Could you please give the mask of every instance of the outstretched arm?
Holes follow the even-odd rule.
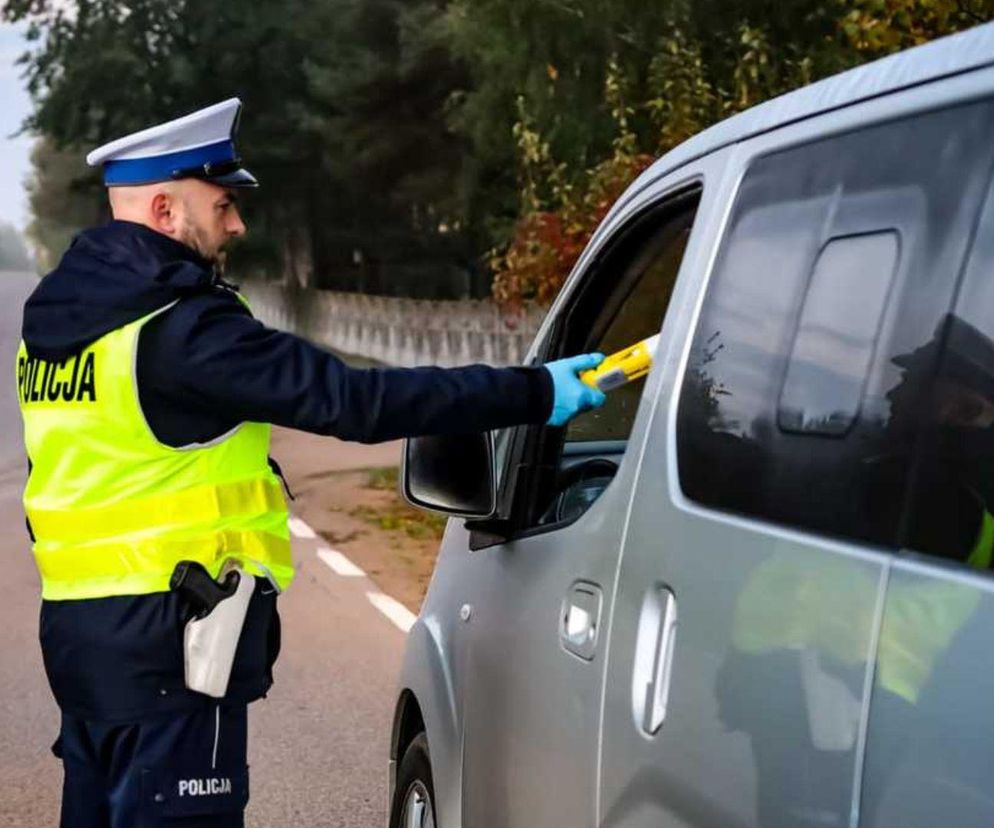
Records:
[[[417,435],[480,431],[526,423],[546,423],[553,411],[554,387],[552,374],[544,367],[493,368],[479,365],[448,369],[434,367],[357,369],[347,366],[336,356],[295,335],[271,329],[254,319],[234,296],[217,292],[186,299],[151,324],[156,327],[143,354],[154,350],[155,366],[142,371],[153,379],[157,391],[195,410],[199,408],[238,421],[265,422],[362,442],[374,442]]]

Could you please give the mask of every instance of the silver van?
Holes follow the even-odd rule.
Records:
[[[661,158],[627,190],[594,236],[550,312],[529,354],[532,363],[592,350],[609,352],[660,331],[658,355],[648,379],[612,393],[607,404],[562,428],[524,427],[493,434],[412,440],[405,447],[404,490],[411,503],[452,515],[421,615],[409,635],[391,738],[391,826],[457,828],[697,828],[825,826],[916,828],[994,826],[994,314],[994,25],[986,25],[814,84],[720,123]]]

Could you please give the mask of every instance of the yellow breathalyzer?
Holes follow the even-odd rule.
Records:
[[[579,374],[580,379],[585,383],[605,393],[646,375],[650,370],[660,336],[657,334],[624,349],[607,356],[597,368],[585,371]]]

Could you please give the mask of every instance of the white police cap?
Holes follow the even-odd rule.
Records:
[[[115,140],[94,150],[85,159],[90,166],[103,165],[105,186],[136,185],[185,178],[199,178],[224,187],[257,187],[259,182],[243,167],[233,145],[241,108],[241,100],[232,98],[187,115]]]

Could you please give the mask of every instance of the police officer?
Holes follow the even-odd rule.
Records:
[[[146,825],[241,826],[248,793],[246,766],[246,705],[269,691],[278,645],[276,595],[293,579],[284,496],[268,456],[270,423],[366,443],[418,435],[486,430],[527,423],[563,424],[579,411],[602,404],[603,395],[580,382],[577,373],[600,362],[601,355],[579,356],[542,366],[499,369],[484,367],[356,370],[297,336],[266,328],[254,319],[234,288],[218,278],[217,264],[226,243],[246,231],[237,207],[236,192],[258,183],[240,163],[233,142],[241,102],[235,98],[105,145],[88,155],[89,164],[102,166],[114,219],[77,236],[56,269],[43,279],[25,306],[17,379],[30,472],[23,499],[42,583],[41,642],[46,672],[63,719],[54,751],[64,764],[62,825],[74,828],[133,828]],[[194,608],[169,582],[178,561],[197,562],[215,579],[223,563],[237,562],[253,587],[225,695],[216,699],[186,688],[182,634]]]

